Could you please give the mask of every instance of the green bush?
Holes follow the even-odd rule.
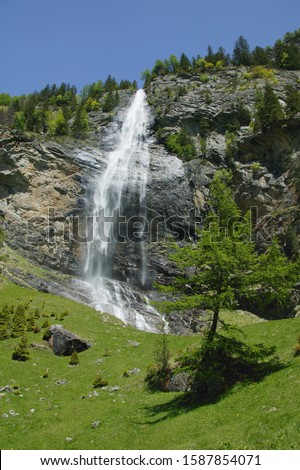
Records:
[[[258,65],[254,67],[253,68],[251,72],[246,72],[243,76],[243,78],[247,80],[258,79],[260,78],[265,80],[269,80],[273,82],[277,82],[276,81],[275,75],[273,69],[264,67],[263,65]]]
[[[3,340],[8,339],[10,336],[9,331],[7,327],[7,325],[3,324],[2,325],[0,320],[0,341]]]
[[[256,177],[258,175],[262,168],[261,164],[258,162],[253,162],[250,167],[252,171],[254,177]]]
[[[100,374],[97,374],[97,375],[93,383],[93,388],[100,388],[104,387],[108,385],[108,381],[104,379],[103,378]]]
[[[68,133],[68,124],[66,119],[61,109],[58,110],[50,114],[49,115],[47,121],[48,128],[49,134],[54,136],[67,135]]]
[[[234,132],[226,131],[225,136],[226,149],[225,154],[226,163],[231,167],[233,164],[237,150],[236,139],[237,136]]]
[[[32,311],[26,319],[26,327],[27,331],[32,331],[36,324],[36,320]]]
[[[65,318],[66,317],[69,315],[69,311],[67,309],[63,310],[60,314],[59,312],[57,319],[60,321],[63,321]]]
[[[70,357],[69,361],[69,365],[73,366],[77,366],[78,365],[80,361],[79,360],[79,356],[77,351],[75,349]]]
[[[196,150],[193,141],[189,135],[186,129],[182,129],[179,133],[168,135],[165,142],[166,147],[170,152],[174,153],[186,161],[190,160],[196,156]]]
[[[171,378],[172,371],[169,363],[170,357],[170,353],[168,343],[168,338],[166,333],[163,333],[159,338],[154,354],[154,356],[157,364],[149,366],[147,370],[147,374],[145,378],[145,382],[148,390],[153,391],[161,391],[166,392]]]
[[[26,118],[24,112],[21,111],[17,111],[14,115],[13,124],[13,128],[14,128],[20,131],[25,131],[26,129]]]
[[[168,390],[168,386],[171,378],[171,369],[168,370],[163,368],[158,365],[152,365],[147,367],[147,374],[145,378],[145,382],[148,390],[153,392],[158,391],[166,392]]]
[[[107,349],[108,348],[106,348],[103,354],[103,357],[110,357],[112,355],[112,351]]]
[[[81,106],[79,106],[76,112],[74,120],[71,128],[72,136],[79,139],[84,139],[88,130],[89,126],[88,117],[87,111]]]
[[[209,76],[203,73],[202,72],[199,76],[199,80],[203,83],[207,83],[210,79]]]
[[[4,304],[2,308],[0,311],[0,340],[4,340],[9,338],[10,337],[9,324],[10,326],[9,306],[5,305]]]
[[[17,338],[23,335],[26,329],[26,318],[25,313],[28,307],[24,304],[18,304],[15,309],[15,310],[14,314],[12,318],[11,335],[12,338]]]
[[[30,359],[30,354],[29,350],[27,346],[27,341],[25,336],[22,336],[20,343],[18,344],[12,354],[12,359],[15,360],[24,362]]]
[[[84,105],[84,109],[88,112],[95,111],[99,110],[101,106],[100,107],[100,103],[96,100],[89,97],[85,103]]]
[[[49,341],[51,337],[50,327],[51,326],[47,327],[42,337],[43,340],[48,341]]]

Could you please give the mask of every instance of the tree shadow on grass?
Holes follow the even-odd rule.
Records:
[[[189,393],[184,394],[180,393],[180,394],[169,401],[164,403],[159,404],[145,407],[146,414],[149,416],[149,421],[147,421],[147,424],[156,424],[178,416],[184,414],[186,414],[201,406],[210,405],[218,402],[222,398],[211,400],[206,400],[196,401],[194,395]],[[150,419],[154,417],[157,419]],[[163,414],[163,416],[159,415]]]
[[[189,412],[201,406],[208,406],[216,403],[230,394],[236,385],[245,386],[262,381],[265,377],[284,368],[288,367],[289,363],[284,363],[275,355],[275,347],[267,348],[260,344],[250,346],[239,340],[218,335],[213,342],[205,342],[202,348],[189,352],[180,359],[182,367],[191,372],[191,392],[182,393],[169,401],[161,404],[147,407],[145,412],[151,417],[157,417],[147,424],[154,424]]]

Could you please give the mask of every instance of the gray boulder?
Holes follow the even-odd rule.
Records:
[[[75,334],[65,329],[60,325],[52,325],[50,329],[51,336],[49,342],[51,348],[55,355],[70,356],[75,349],[78,353],[90,348],[91,344],[75,335]]]
[[[177,392],[187,392],[191,391],[191,383],[192,379],[190,374],[186,372],[182,372],[174,375],[171,377],[170,382],[168,387],[168,391]]]

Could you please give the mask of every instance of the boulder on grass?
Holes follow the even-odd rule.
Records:
[[[182,372],[172,376],[168,387],[168,391],[175,392],[187,392],[191,391],[191,385],[192,379],[191,375],[187,372]]]
[[[57,355],[70,356],[74,351],[81,352],[89,348],[91,344],[75,335],[75,334],[65,329],[60,325],[52,325],[49,330],[51,336],[49,342],[50,347],[56,356]]]

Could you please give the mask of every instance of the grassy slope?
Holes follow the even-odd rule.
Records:
[[[51,314],[56,314],[67,308],[71,314],[63,320],[63,325],[91,342],[94,346],[80,354],[80,366],[73,368],[68,367],[68,357],[55,357],[51,351],[31,350],[32,357],[30,361],[23,363],[11,360],[12,351],[18,340],[12,339],[0,342],[1,367],[0,372],[0,387],[17,382],[21,394],[5,393],[0,399],[0,447],[7,449],[207,449],[224,448],[241,449],[300,448],[300,420],[298,408],[298,398],[300,394],[300,358],[294,359],[289,367],[266,378],[260,383],[234,387],[233,391],[217,403],[188,410],[177,408],[175,399],[181,394],[150,393],[145,390],[143,382],[147,365],[153,361],[153,351],[157,342],[157,336],[138,331],[123,325],[117,320],[69,300],[16,286],[3,279],[0,283],[1,302],[33,299],[31,305],[41,308],[43,315],[50,315],[49,321],[59,323]],[[287,360],[291,360],[296,339],[300,332],[300,319],[291,319],[271,322],[254,322],[246,317],[239,317],[238,322],[250,342],[263,342],[268,345],[277,344],[279,353]],[[98,371],[109,381],[109,386],[119,386],[119,391],[98,390],[99,396],[88,397],[93,391],[92,383]],[[170,348],[175,355],[189,345],[198,344],[198,337],[175,337],[170,337]],[[141,373],[124,378],[123,371],[140,367]],[[41,333],[29,335],[29,341],[41,343]],[[50,373],[48,378],[41,377],[47,367]],[[127,340],[140,342],[136,348]],[[90,424],[100,420],[99,426],[95,428]],[[55,382],[65,379],[67,383],[60,385]],[[16,416],[10,415],[10,409],[20,414]],[[73,437],[73,442],[66,442],[66,437]],[[105,355],[106,350],[111,351],[110,355]],[[226,322],[230,318],[227,311]],[[5,412],[10,417],[2,417]]]

